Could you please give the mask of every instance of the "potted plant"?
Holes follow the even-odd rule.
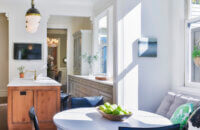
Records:
[[[23,66],[21,66],[17,68],[19,72],[20,78],[24,78],[24,71],[25,67]]]
[[[89,67],[89,76],[92,76],[93,74],[93,70],[92,66],[94,62],[98,60],[98,55],[97,54],[95,55],[91,55],[86,53],[82,55],[83,60],[88,63]]]
[[[198,46],[194,46],[194,49],[192,53],[192,57],[195,65],[198,67],[200,67],[200,47]]]

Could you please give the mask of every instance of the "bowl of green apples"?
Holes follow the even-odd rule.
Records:
[[[113,121],[125,121],[123,120],[130,118],[128,117],[132,116],[132,113],[131,112],[124,109],[120,106],[115,104],[111,104],[107,102],[105,103],[103,104],[105,105],[101,105],[97,107],[97,109],[102,116],[107,119]]]

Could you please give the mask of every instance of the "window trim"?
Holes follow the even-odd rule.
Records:
[[[99,20],[105,16],[107,16],[107,26],[108,30],[107,35],[107,47],[108,45],[107,52],[107,61],[110,61],[108,62],[107,63],[107,71],[106,75],[111,76],[112,78],[113,74],[113,6],[110,6],[110,7],[106,9],[94,18],[93,25],[94,32],[93,39],[93,54],[97,54],[99,52],[100,48],[101,47],[106,45],[100,45],[96,44],[98,43],[98,24]],[[93,67],[94,71],[94,73],[100,74],[104,74],[105,73],[101,73],[101,68],[100,70],[101,63],[101,59],[100,57],[96,63],[95,63]]]
[[[199,83],[197,82],[192,82],[191,79],[191,72],[192,58],[191,37],[192,29],[190,28],[190,24],[198,22],[200,22],[200,16],[195,18],[191,18],[190,15],[191,17],[191,6],[190,1],[192,0],[188,0],[189,2],[187,11],[188,13],[186,14],[189,14],[188,18],[186,18],[185,23],[185,86],[195,88],[199,88],[200,86],[200,81]]]

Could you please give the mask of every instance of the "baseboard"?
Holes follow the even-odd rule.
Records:
[[[7,97],[7,90],[0,90],[0,97]]]

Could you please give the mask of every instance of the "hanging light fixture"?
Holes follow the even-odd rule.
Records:
[[[37,31],[41,18],[40,12],[36,9],[34,4],[34,0],[32,0],[31,7],[26,13],[26,31],[30,33],[35,33]]]
[[[59,44],[59,40],[55,38],[51,38],[47,37],[47,41],[48,47],[58,47]]]

